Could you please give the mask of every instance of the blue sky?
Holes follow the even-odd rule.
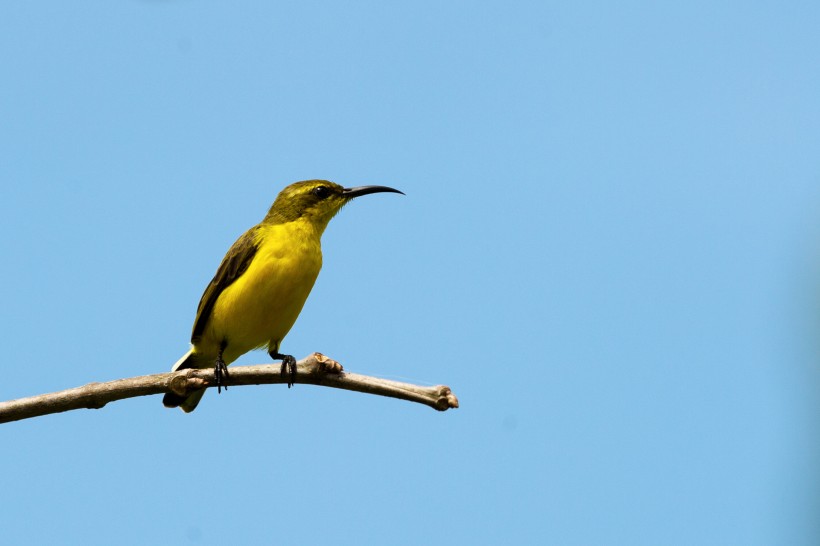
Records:
[[[185,544],[417,544],[433,540],[459,544],[814,544],[818,533],[818,369],[820,288],[820,7],[811,2],[579,2],[136,2],[8,2],[0,3],[0,228],[4,347],[2,400],[167,370],[185,350],[199,296],[232,241],[262,217],[280,189],[296,179],[327,178],[348,186],[383,183],[408,194],[367,196],[345,208],[324,234],[324,269],[283,350],[299,357],[321,350],[356,372],[454,388],[462,408],[442,414],[410,403],[302,385],[236,388],[220,396],[210,392],[193,415],[163,408],[157,396],[1,426],[0,526],[8,543],[140,544],[163,541]],[[241,364],[268,362],[262,352],[243,356]]]

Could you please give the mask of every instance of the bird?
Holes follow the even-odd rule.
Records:
[[[296,360],[292,355],[280,353],[281,343],[292,327],[301,311],[322,267],[321,237],[329,222],[346,204],[357,197],[380,192],[405,193],[390,187],[373,185],[346,188],[328,180],[305,180],[288,185],[278,195],[262,221],[242,234],[230,248],[201,297],[192,329],[190,350],[174,364],[172,371],[194,368],[201,369],[213,368],[219,393],[228,374],[227,366],[246,352],[265,347],[272,360],[282,360],[281,373],[290,372],[288,387],[295,380]],[[184,396],[171,392],[164,394],[163,403],[165,407],[179,407],[188,414],[196,408],[206,389],[201,389]]]

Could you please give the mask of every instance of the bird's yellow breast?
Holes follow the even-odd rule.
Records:
[[[247,351],[267,345],[277,347],[294,324],[314,284],[322,265],[320,234],[308,221],[297,220],[289,223],[270,225],[262,225],[256,235],[257,250],[247,270],[221,293],[216,301],[202,339],[195,347],[196,352],[217,354],[219,344],[224,340],[227,344],[223,357],[226,363],[231,362]]]

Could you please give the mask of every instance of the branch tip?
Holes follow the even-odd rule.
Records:
[[[438,389],[438,399],[436,402],[436,409],[440,411],[445,411],[448,409],[455,409],[459,407],[459,403],[457,397],[452,392],[450,388],[446,386],[440,386]]]

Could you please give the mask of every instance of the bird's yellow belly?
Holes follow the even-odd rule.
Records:
[[[204,335],[197,348],[197,352],[213,353],[223,341],[227,343],[223,357],[226,364],[231,362],[246,352],[270,344],[275,347],[282,341],[295,322],[313,286],[321,268],[321,251],[318,243],[314,244],[311,238],[300,237],[300,232],[286,237],[269,235],[260,246],[249,267],[235,282],[222,291],[215,305]]]

